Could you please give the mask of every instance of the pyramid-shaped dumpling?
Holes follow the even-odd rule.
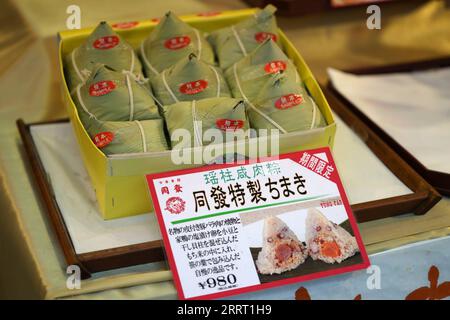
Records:
[[[224,97],[218,98],[209,98],[198,100],[180,102],[167,106],[163,106],[166,123],[171,138],[172,148],[179,148],[203,146],[213,143],[221,143],[227,141],[234,141],[234,139],[244,139],[247,137],[249,126],[245,110],[247,105],[244,101],[236,99]],[[189,139],[179,135],[180,129],[184,129],[190,132]],[[212,129],[209,133],[214,134],[214,138],[206,132],[210,129]]]
[[[161,119],[126,121],[99,121],[94,119],[86,129],[93,142],[101,151],[107,155],[112,154],[135,153],[150,152],[160,152],[168,150],[168,147],[164,132],[164,121]]]
[[[268,5],[263,10],[259,10],[256,14],[234,25],[214,31],[208,37],[208,39],[214,47],[218,57],[220,68],[226,69],[253,51],[260,43],[269,38],[277,42],[279,41],[278,30],[276,19],[274,15],[276,9],[273,5]]]
[[[294,82],[285,75],[281,73],[271,74],[266,75],[266,83],[261,89],[259,94],[249,106],[248,113],[252,128],[259,129],[278,129],[282,133],[310,130],[316,128],[326,125],[326,121],[318,107],[302,85]]]
[[[319,210],[313,208],[308,210],[306,221],[306,239],[309,252],[309,255],[315,260],[319,259],[327,263],[339,263],[355,254],[359,249],[355,237],[351,236],[345,229],[327,219]]]
[[[211,46],[200,31],[192,27],[184,22],[171,12],[168,12],[145,40],[141,44],[139,54],[143,61],[144,68],[148,77],[152,77],[158,74],[165,69],[173,65],[181,59],[185,58],[191,53],[195,53],[198,58],[210,64],[214,64],[214,54]]]
[[[149,92],[150,89],[145,85],[137,82],[131,74],[118,72],[102,64],[96,64],[90,75],[84,83],[79,85],[72,93],[72,97],[77,107],[80,119],[86,127],[91,118],[103,121],[126,121],[156,119],[161,118],[156,105]]]
[[[256,261],[256,265],[260,274],[277,274],[294,269],[304,262],[308,255],[306,247],[299,240],[292,230],[279,218],[272,216],[265,219],[263,231],[263,245],[262,249],[259,253]]]
[[[142,75],[142,66],[133,49],[129,44],[124,41],[122,37],[113,30],[104,20],[95,29],[81,46],[75,49],[65,57],[65,66],[68,85],[70,90],[86,80],[97,62],[107,65],[115,70],[120,71],[124,70],[129,71],[137,76]]]
[[[291,82],[296,83],[300,83],[300,78],[295,66],[275,42],[270,39],[267,39],[247,56],[234,64],[225,71],[225,76],[229,84],[234,97],[244,98],[250,101],[254,100],[260,92],[262,87],[267,80],[267,75],[282,71]]]
[[[191,54],[178,62],[173,66],[165,70],[158,75],[152,78],[152,86],[155,96],[161,104],[168,105],[182,101],[188,101],[216,97],[231,97],[228,86],[223,76],[222,71],[218,68],[198,59],[195,54]]]

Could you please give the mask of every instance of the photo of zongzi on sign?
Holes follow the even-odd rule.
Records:
[[[314,207],[306,208],[294,204],[281,207],[261,210],[250,213],[243,213],[241,216],[248,239],[250,248],[260,280],[263,283],[330,270],[361,263],[362,259],[359,253],[359,248],[346,214],[340,207],[320,209]]]

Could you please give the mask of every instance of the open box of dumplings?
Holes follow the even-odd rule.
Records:
[[[102,22],[95,28],[63,31],[59,33],[59,51],[60,69],[63,79],[63,96],[84,162],[94,187],[100,211],[106,220],[149,212],[153,210],[144,175],[148,174],[177,170],[206,164],[229,158],[273,155],[271,149],[284,153],[328,146],[332,147],[336,128],[329,106],[317,82],[301,56],[286,36],[277,26],[273,6],[262,9],[249,9],[223,12],[213,15],[195,15],[179,18],[170,12],[160,19],[116,24]],[[212,128],[221,132],[224,140],[231,135],[234,142],[225,143],[202,134]],[[173,154],[176,149],[185,161],[174,161]],[[177,129],[191,134],[184,140]],[[273,128],[280,134],[271,135]]]

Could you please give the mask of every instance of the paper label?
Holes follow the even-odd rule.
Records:
[[[255,34],[255,39],[258,43],[262,43],[263,42],[267,39],[270,38],[274,41],[276,42],[277,40],[277,35],[274,34],[269,32],[259,32]]]
[[[189,36],[177,36],[179,37],[174,37],[169,39],[165,41],[164,45],[167,49],[174,50],[182,49],[190,44],[191,40]]]
[[[111,26],[116,29],[122,29],[122,30],[126,29],[130,29],[135,27],[140,23],[137,21],[128,21],[130,22],[126,22],[116,23]]]
[[[304,101],[302,95],[296,94],[289,94],[284,96],[283,96],[276,100],[274,104],[277,109],[286,109],[291,108],[300,104]]]
[[[114,133],[112,132],[106,131],[108,132],[102,132],[95,135],[93,140],[95,145],[99,148],[101,148],[105,147],[111,143],[113,141],[114,137]]]
[[[369,262],[347,199],[330,152],[329,147],[301,152],[239,164],[229,164],[215,165],[166,173],[147,175],[147,180],[166,250],[169,263],[180,299],[217,298],[360,269],[367,267]],[[345,268],[339,265],[345,260]]]
[[[93,44],[93,47],[100,50],[107,50],[113,48],[118,45],[120,41],[118,36],[113,35],[111,36],[107,36],[96,39]]]
[[[180,85],[179,90],[180,92],[184,94],[191,95],[197,94],[203,91],[208,87],[208,83],[206,80],[201,79],[194,81],[185,83]]]
[[[224,131],[236,131],[234,130],[242,129],[244,125],[244,121],[243,120],[235,119],[218,119],[216,122],[216,127]]]
[[[287,67],[285,62],[280,60],[275,60],[270,62],[265,65],[264,69],[266,73],[275,73],[286,70],[286,66]]]
[[[91,85],[89,88],[89,92],[90,96],[102,96],[107,94],[111,92],[116,88],[116,84],[112,81],[110,80],[106,80],[104,81],[100,81]]]

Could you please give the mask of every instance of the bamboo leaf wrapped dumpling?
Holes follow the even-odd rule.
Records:
[[[211,33],[208,37],[209,42],[213,45],[218,57],[220,68],[226,69],[250,53],[261,43],[268,38],[271,38],[278,43],[278,28],[274,14],[276,10],[275,6],[269,5],[252,16],[232,26],[217,30]]]
[[[183,101],[196,100],[213,97],[231,97],[228,86],[224,78],[221,70],[198,59],[194,53],[179,61],[173,66],[165,70],[151,80],[153,91],[157,100],[163,105],[167,105]]]
[[[159,152],[168,150],[168,147],[164,132],[164,123],[162,119],[151,119],[153,120],[133,121],[102,121],[94,120],[85,128],[96,146],[107,155],[114,154],[152,152]]]
[[[179,149],[187,147],[191,147],[204,146],[213,143],[220,143],[228,141],[226,138],[243,139],[247,136],[249,127],[246,115],[246,102],[237,99],[221,97],[222,98],[208,98],[206,99],[181,102],[164,107],[164,115],[166,120],[167,128],[171,137],[171,146]],[[210,141],[204,133],[209,129],[215,129],[214,134],[218,134],[222,139],[222,141]],[[189,133],[189,139],[178,139],[180,131],[176,132],[179,129],[186,129]]]
[[[68,86],[70,90],[86,80],[96,63],[103,63],[118,71],[126,70],[138,76],[142,76],[142,66],[132,47],[119,35],[105,22],[101,22],[89,36],[83,44],[75,49],[65,57],[65,67]]]
[[[325,126],[326,122],[320,110],[314,101],[302,86],[292,81],[282,73],[278,73],[269,75],[266,83],[255,100],[251,103],[249,103],[248,114],[251,126],[255,129],[278,129],[283,133],[308,130],[320,127]]]
[[[234,98],[243,98],[250,101],[254,100],[267,80],[267,75],[282,71],[292,82],[300,83],[301,81],[295,66],[276,43],[270,39],[267,39],[247,56],[235,63],[224,72]]]
[[[97,64],[88,79],[82,84],[78,85],[76,89],[72,92],[72,97],[77,107],[80,119],[85,126],[92,119],[104,121],[127,121],[153,119],[161,118],[157,107],[150,94],[150,90],[147,86],[136,81],[132,74],[125,72],[117,72],[102,64]]]
[[[173,65],[181,59],[185,58],[191,53],[195,53],[198,58],[210,64],[214,64],[214,54],[211,46],[203,36],[200,31],[192,27],[178,18],[174,13],[168,12],[161,20],[155,28],[145,40],[141,44],[139,53],[142,59],[145,71],[148,78],[158,74],[165,69]]]

